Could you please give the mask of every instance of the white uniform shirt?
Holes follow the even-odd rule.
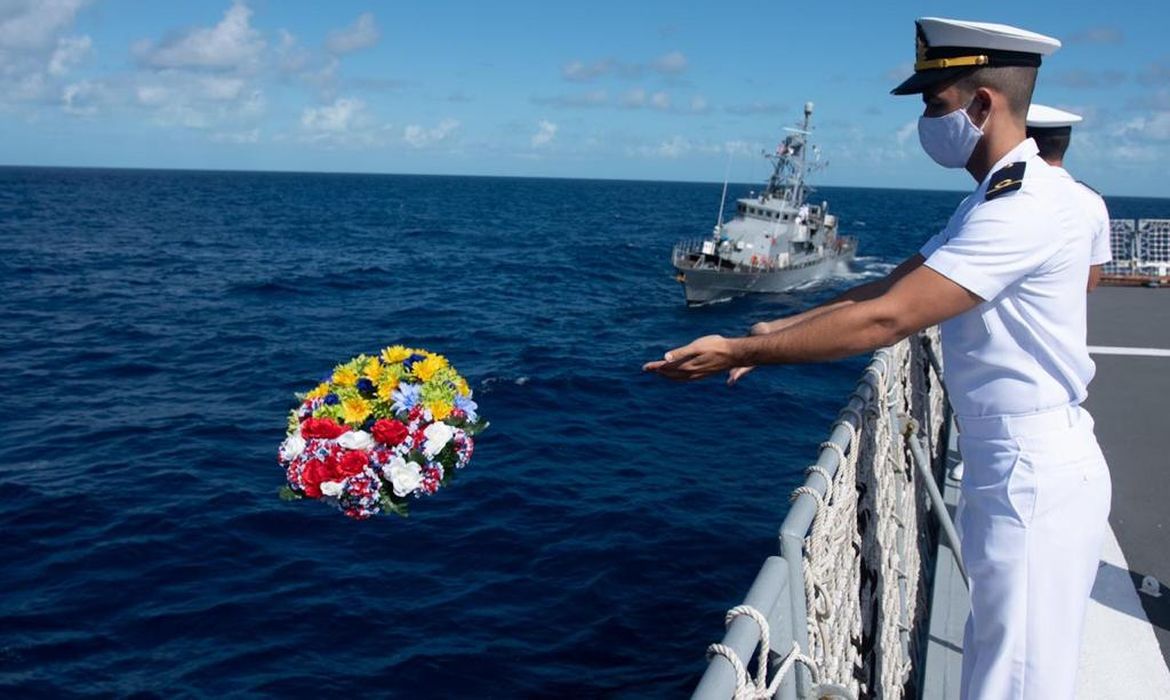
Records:
[[[943,231],[931,238],[921,250],[926,265],[985,300],[982,304],[942,324],[944,368],[949,397],[957,415],[964,417],[1027,414],[1082,402],[1095,369],[1086,347],[1086,287],[1090,257],[1091,225],[1082,208],[1082,186],[1040,158],[1034,141],[1028,138],[997,163],[976,190],[961,203]],[[1002,167],[1025,160],[1026,164],[1021,188],[986,200],[988,183]]]
[[[1109,213],[1103,198],[1091,188],[1078,181],[1078,192],[1081,196],[1082,207],[1091,220],[1093,228],[1090,261],[1090,265],[1100,265],[1112,261],[1110,234],[1111,230]],[[1063,168],[1054,168],[1072,178]]]

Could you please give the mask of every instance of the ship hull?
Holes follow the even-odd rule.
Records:
[[[698,305],[722,301],[749,294],[760,293],[782,293],[816,280],[826,278],[846,272],[846,267],[853,258],[855,251],[851,249],[806,265],[775,270],[755,270],[679,269],[680,279],[684,286],[687,305]]]

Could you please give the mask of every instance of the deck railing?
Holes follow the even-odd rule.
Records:
[[[876,352],[807,473],[806,481],[792,496],[792,505],[780,529],[779,554],[768,558],[750,588],[739,616],[731,618],[722,642],[692,696],[702,700],[772,696],[786,700],[827,697],[916,697],[920,691],[927,626],[927,602],[939,532],[955,544],[954,530],[936,485],[943,463],[950,415],[939,373],[937,332],[933,329]],[[766,634],[770,651],[763,679],[750,662],[760,647],[761,635]],[[755,670],[760,687],[753,685],[751,671]],[[756,624],[756,610],[764,625]]]
[[[1170,283],[1170,219],[1112,219],[1110,239],[1113,260],[1103,266],[1104,281],[1119,284]]]

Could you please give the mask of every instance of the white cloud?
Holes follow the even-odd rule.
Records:
[[[402,139],[415,148],[421,148],[439,143],[449,138],[460,125],[458,120],[448,118],[443,120],[435,127],[428,129],[416,124],[405,126]]]
[[[5,0],[0,6],[0,51],[23,51],[45,49],[53,46],[56,42],[58,35],[72,25],[78,12],[89,0]]]
[[[669,94],[659,90],[650,96],[650,106],[655,109],[665,111],[671,109],[671,100]]]
[[[637,155],[676,159],[692,151],[695,146],[688,140],[680,135],[676,135],[654,146],[643,146],[630,150],[631,155]]]
[[[258,64],[266,42],[250,24],[252,12],[243,2],[236,1],[225,13],[221,21],[213,27],[197,27],[155,46],[150,41],[138,42],[136,52],[145,64],[157,68],[173,68],[226,70],[230,69],[249,70]]]
[[[71,28],[80,9],[86,4],[88,0],[0,0],[0,107],[22,103],[55,103],[63,93],[65,75],[82,60],[93,43],[89,36],[70,37],[64,36]]]
[[[648,64],[622,62],[609,57],[591,62],[574,59],[562,65],[561,72],[563,79],[573,82],[588,82],[612,75],[625,78],[632,79],[644,76],[649,69],[667,77],[675,77],[686,71],[689,62],[681,51],[672,51],[658,57]]]
[[[260,138],[260,128],[254,128],[250,130],[234,132],[217,132],[210,135],[209,139],[214,142],[218,143],[239,144],[245,144],[258,143]]]
[[[79,63],[90,50],[93,42],[89,36],[84,35],[79,37],[63,37],[58,39],[57,46],[50,58],[47,70],[52,76],[63,76],[75,65]]]
[[[304,69],[309,62],[311,57],[309,51],[300,45],[295,35],[285,29],[279,29],[277,33],[279,40],[275,49],[276,65],[283,73],[297,73]]]
[[[91,116],[97,113],[99,103],[105,96],[105,90],[102,85],[84,81],[65,85],[62,91],[62,109],[67,113],[74,116]]]
[[[375,45],[380,40],[380,32],[372,13],[367,12],[360,15],[354,23],[347,27],[329,32],[325,44],[328,51],[336,55],[340,55],[352,52]]]
[[[548,144],[553,140],[558,130],[558,125],[552,122],[545,120],[541,120],[538,124],[538,130],[531,138],[531,144],[534,149]]]
[[[1114,130],[1116,135],[1124,137],[1130,137],[1145,140],[1163,141],[1170,140],[1170,110],[1132,118]]]
[[[656,58],[651,65],[658,72],[665,75],[679,75],[687,69],[688,65],[687,59],[683,53],[679,51],[673,51]]]
[[[244,78],[218,75],[203,75],[180,71],[162,71],[154,74],[138,76],[137,81],[131,88],[134,102],[149,113],[152,122],[162,126],[180,126],[193,129],[204,129],[250,123],[260,117],[266,112],[267,102],[262,90],[251,86]]]
[[[727,105],[724,109],[726,112],[737,115],[780,114],[787,111],[787,106],[780,103],[756,101],[752,103]]]
[[[201,97],[210,101],[234,101],[239,99],[244,90],[246,83],[242,78],[234,77],[210,76],[203,76],[198,79],[198,85]]]
[[[908,122],[898,129],[895,135],[895,139],[899,146],[904,146],[911,138],[917,136],[917,120]]]
[[[614,72],[618,64],[612,59],[607,58],[588,64],[576,59],[562,66],[562,76],[567,80],[575,82],[587,82]]]
[[[314,108],[307,108],[302,112],[301,123],[302,127],[308,131],[340,133],[348,131],[355,127],[363,126],[365,122],[365,103],[359,99],[339,98],[332,104]]]
[[[646,91],[642,88],[634,88],[629,90],[622,96],[621,105],[628,108],[640,108],[646,105]]]
[[[532,100],[537,104],[563,108],[598,107],[608,103],[608,93],[604,90],[594,90],[583,93],[546,97],[537,97]]]
[[[379,123],[364,102],[359,98],[341,97],[326,105],[306,108],[302,111],[300,123],[300,134],[294,136],[297,140],[325,147],[383,147],[392,140],[392,125]],[[287,135],[277,135],[273,136],[274,141],[283,140]]]
[[[691,98],[690,105],[690,111],[694,113],[703,113],[707,111],[709,107],[707,100],[704,97],[696,95]]]

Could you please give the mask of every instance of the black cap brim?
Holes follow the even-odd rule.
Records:
[[[919,94],[929,87],[941,83],[948,83],[974,71],[973,67],[957,67],[941,68],[916,72],[902,83],[890,91],[894,95],[906,95]]]

